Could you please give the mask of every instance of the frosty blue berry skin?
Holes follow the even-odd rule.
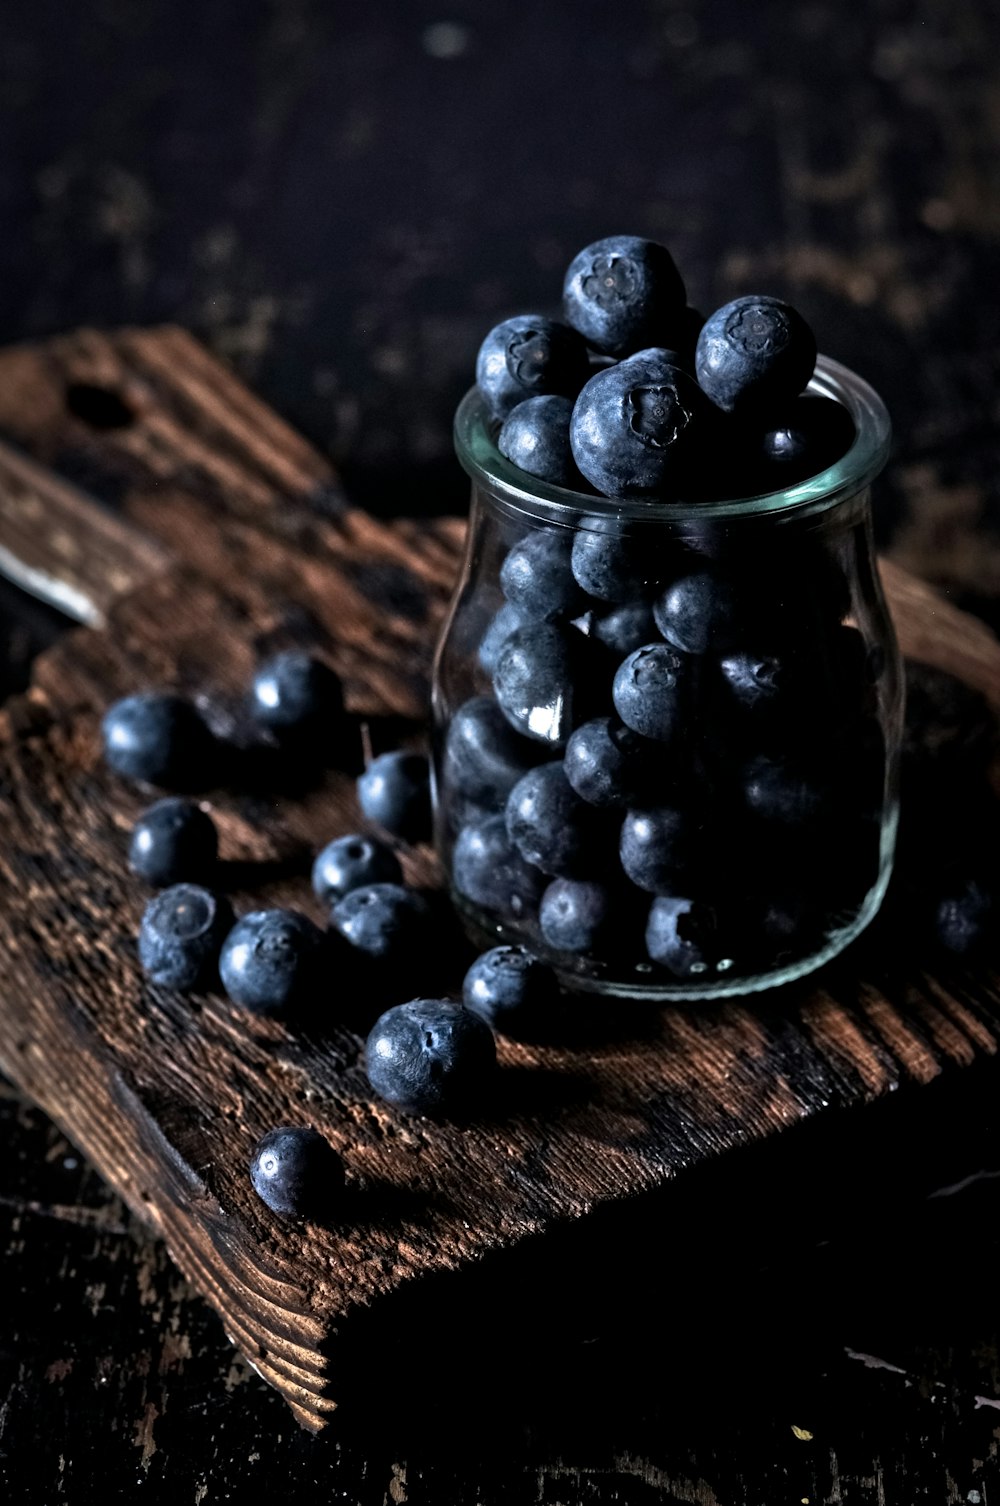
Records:
[[[426,901],[416,892],[396,883],[374,883],[353,889],[334,905],[330,915],[330,925],[360,954],[378,963],[402,963],[415,956],[427,941],[429,912]]]
[[[651,959],[679,978],[703,975],[711,969],[721,956],[721,942],[717,913],[709,906],[688,899],[662,896],[654,899],[648,917],[645,936],[647,951]]]
[[[359,804],[365,817],[391,834],[411,843],[427,840],[430,834],[431,823],[429,762],[425,754],[403,750],[395,750],[375,757],[357,780],[357,792]]]
[[[562,761],[541,765],[525,774],[512,789],[507,799],[505,810],[507,833],[524,860],[548,875],[574,876],[585,873],[595,865],[599,855],[596,812],[576,792],[568,781]]]
[[[470,965],[463,982],[463,1002],[468,1009],[486,1022],[493,1030],[503,1034],[512,1030],[519,1031],[526,1025],[538,1020],[551,1007],[556,990],[551,971],[523,947],[502,945],[487,950]]]
[[[593,952],[610,940],[610,931],[615,912],[615,897],[607,886],[595,880],[556,878],[547,888],[542,898],[539,911],[539,926],[545,942],[556,951],[578,954]]]
[[[528,623],[513,632],[498,656],[493,676],[493,689],[497,703],[513,728],[524,736],[554,750],[564,745],[579,715],[581,696],[577,681],[582,669],[584,638],[574,630],[549,623]]]
[[[278,1014],[311,1001],[318,991],[324,954],[324,935],[309,919],[296,911],[280,909],[254,911],[241,918],[227,936],[220,958],[219,971],[226,993],[233,1002],[257,1014]]]
[[[690,661],[670,645],[661,642],[644,645],[628,656],[615,675],[613,691],[615,709],[626,726],[652,740],[668,742],[679,732],[685,708],[685,703],[692,674]]]
[[[578,488],[582,481],[573,459],[569,437],[569,430],[573,407],[572,399],[553,394],[531,397],[520,403],[508,414],[498,436],[497,447],[502,455],[528,475],[554,485],[567,488]]]
[[[641,237],[617,235],[600,239],[581,250],[567,268],[563,288],[563,314],[595,350],[621,357],[648,346],[667,344],[671,334],[684,340],[687,326],[684,283],[668,250],[658,243]]]
[[[193,789],[211,782],[214,740],[196,708],[190,701],[172,692],[141,692],[116,701],[106,712],[101,723],[105,762],[118,774],[135,781],[168,789]]]
[[[129,868],[141,879],[157,888],[182,882],[206,883],[214,874],[218,851],[218,836],[212,817],[198,805],[178,797],[167,797],[148,808],[138,819],[133,830],[129,848]]]
[[[789,304],[767,295],[750,295],[733,300],[710,315],[698,337],[695,366],[699,386],[715,405],[726,412],[745,413],[792,399],[802,392],[813,374],[817,355],[815,337],[803,318]]]
[[[521,315],[503,321],[489,332],[481,345],[476,362],[477,385],[495,418],[502,419],[527,398],[550,394],[574,398],[588,375],[589,367],[585,342],[579,333],[567,325],[539,315]]]
[[[497,1058],[493,1035],[485,1021],[460,1004],[442,1000],[418,999],[387,1010],[377,1021],[366,1041],[365,1065],[373,1092],[394,1106],[414,1114],[438,1114],[473,1109],[482,1102],[491,1086]]]
[[[451,867],[453,884],[458,894],[484,910],[516,921],[534,913],[546,883],[544,874],[524,860],[509,836],[503,814],[461,827],[454,846]]]
[[[334,1215],[343,1192],[345,1177],[343,1163],[326,1138],[311,1127],[285,1125],[268,1132],[255,1146],[250,1163],[250,1177],[254,1190],[271,1211],[289,1219],[321,1219],[326,1215]]]
[[[312,869],[312,887],[320,901],[330,906],[353,890],[372,883],[401,883],[403,875],[399,861],[392,849],[374,837],[354,832],[336,839],[326,845],[317,856]]]
[[[657,771],[653,746],[614,717],[592,719],[577,728],[568,741],[563,762],[564,773],[572,788],[582,799],[599,808],[619,809],[638,802],[644,793],[655,789]]]
[[[471,699],[458,708],[449,726],[444,749],[444,777],[450,789],[468,801],[485,806],[502,804],[515,784],[542,756],[538,745],[515,732],[494,699],[485,695]]]
[[[573,617],[584,610],[587,604],[586,594],[575,578],[571,567],[572,535],[568,530],[530,533],[509,551],[500,569],[500,583],[508,602],[515,606],[522,619],[551,622]]]
[[[254,676],[251,688],[251,711],[256,722],[282,740],[299,739],[336,728],[344,716],[343,690],[339,677],[324,661],[306,652],[291,650],[277,655],[259,667]]]
[[[189,991],[215,987],[218,983],[220,951],[233,923],[233,911],[227,898],[197,885],[180,883],[163,890],[145,905],[140,928],[138,946],[141,965],[150,981],[171,990]]]

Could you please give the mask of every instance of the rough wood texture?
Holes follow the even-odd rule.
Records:
[[[220,998],[177,999],[145,986],[135,965],[133,936],[142,899],[123,869],[123,838],[143,798],[106,775],[97,756],[97,716],[110,697],[142,684],[174,684],[206,696],[211,714],[225,721],[262,648],[315,642],[345,676],[350,706],[368,716],[423,714],[431,645],[458,557],[456,524],[383,526],[344,506],[325,464],[179,330],[83,334],[0,356],[0,426],[44,463],[72,446],[117,500],[118,527],[152,565],[144,585],[116,600],[101,596],[101,551],[75,567],[107,625],[68,637],[38,661],[34,687],[0,719],[0,819],[6,840],[0,864],[0,1063],[86,1152],[131,1206],[161,1232],[181,1269],[217,1308],[232,1339],[310,1427],[320,1427],[354,1376],[337,1363],[400,1306],[419,1279],[514,1253],[530,1236],[661,1190],[684,1170],[840,1105],[860,1104],[995,1052],[1000,1036],[1000,999],[995,976],[935,977],[869,946],[779,1000],[717,1009],[622,1010],[612,1034],[560,1046],[502,1046],[505,1083],[496,1115],[465,1129],[400,1118],[372,1101],[358,1066],[357,999],[332,986],[328,1019],[308,1035],[244,1016]],[[350,778],[334,773],[317,788],[278,797],[253,789],[211,795],[226,858],[240,864],[248,898],[307,905],[305,871],[316,842],[357,823]],[[249,1192],[244,1165],[255,1138],[273,1124],[308,1117],[340,1148],[359,1194],[340,1227],[289,1229],[270,1218]],[[905,651],[964,674],[1000,708],[1000,651],[988,633],[896,570],[886,580]],[[67,392],[105,393],[100,428],[66,409]],[[431,856],[415,852],[407,861],[413,879],[433,877]]]

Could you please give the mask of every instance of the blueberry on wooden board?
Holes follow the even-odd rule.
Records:
[[[531,913],[536,907],[545,883],[543,875],[524,860],[508,836],[504,816],[497,816],[463,826],[458,835],[452,856],[452,879],[458,893],[482,908],[516,919]]]
[[[613,688],[614,707],[623,723],[642,736],[662,742],[669,742],[680,728],[684,709],[684,696],[690,675],[690,662],[672,646],[662,642],[643,645],[628,656],[616,672]]]
[[[108,709],[101,721],[105,762],[117,773],[130,779],[167,788],[192,788],[205,780],[207,762],[214,748],[214,740],[196,708],[182,696],[168,692],[142,692],[120,699]]]
[[[585,342],[577,331],[566,325],[540,315],[519,315],[502,322],[489,331],[479,350],[476,362],[476,383],[494,418],[503,419],[517,406],[529,398],[551,393],[574,398],[587,376],[589,368]]]
[[[312,871],[312,888],[321,902],[330,906],[356,888],[375,883],[401,883],[403,876],[399,860],[390,848],[370,835],[353,833],[335,839],[326,845],[316,857]]]
[[[519,1029],[551,1004],[555,993],[554,979],[548,968],[524,948],[516,945],[501,945],[484,952],[470,965],[463,983],[463,1000],[466,1007],[481,1018],[493,1029],[501,1033],[514,1028]]]
[[[606,938],[614,915],[614,900],[611,892],[603,883],[585,879],[557,878],[545,889],[539,909],[539,926],[545,941],[556,950],[577,954],[585,954],[596,950]]]
[[[482,806],[501,807],[516,782],[535,764],[541,752],[537,744],[519,736],[492,697],[480,696],[466,702],[456,710],[448,726],[443,754],[443,785],[449,791]]]
[[[588,245],[574,257],[565,275],[563,290],[563,315],[594,349],[620,357],[648,345],[665,344],[668,330],[682,331],[684,325],[685,287],[670,252],[658,243],[638,236],[609,236]]]
[[[280,738],[292,738],[329,730],[342,720],[344,713],[343,691],[340,679],[330,666],[318,658],[305,652],[293,650],[281,653],[260,666],[254,676],[251,689],[251,710],[256,721]]]
[[[811,379],[817,355],[815,339],[807,323],[790,305],[768,295],[750,295],[731,301],[710,315],[699,335],[696,352],[696,375],[703,392],[721,409],[730,412],[782,402],[798,395]]]
[[[391,1008],[378,1019],[366,1041],[365,1060],[369,1081],[375,1092],[389,1103],[409,1112],[430,1114],[472,1107],[489,1089],[496,1065],[495,1041],[487,1023],[462,1005],[448,1001],[419,999]]]
[[[429,911],[427,904],[421,895],[397,883],[374,883],[353,889],[335,904],[330,915],[330,926],[359,952],[378,962],[400,963],[418,956],[427,943]]]
[[[569,529],[532,531],[512,547],[501,565],[500,584],[508,601],[516,607],[523,622],[528,619],[552,622],[573,617],[586,608],[586,596],[573,575],[571,564],[574,536]]]
[[[335,1207],[345,1181],[343,1163],[326,1138],[312,1127],[281,1126],[264,1135],[255,1147],[250,1164],[251,1182],[257,1194],[274,1213],[291,1218],[318,1217]]]
[[[582,480],[574,464],[569,438],[569,428],[573,407],[571,398],[551,394],[527,398],[510,411],[497,437],[497,447],[502,455],[528,475],[559,487],[577,488]]]
[[[430,770],[426,754],[402,750],[395,750],[375,757],[357,780],[357,793],[360,806],[365,818],[405,841],[413,843],[428,840],[431,828]]]
[[[219,963],[220,976],[227,995],[235,1003],[258,1014],[276,1014],[307,1001],[316,992],[324,947],[323,933],[306,917],[297,911],[276,908],[252,912],[240,919],[226,937]]]
[[[609,497],[638,498],[678,493],[685,488],[692,460],[712,427],[712,406],[691,376],[678,365],[670,352],[651,347],[595,374],[584,386],[575,404],[571,426],[571,443],[576,464],[585,478],[600,492]]]
[[[220,951],[233,923],[232,907],[225,897],[193,884],[181,883],[165,889],[148,902],[142,916],[138,945],[141,966],[151,981],[164,987],[184,991],[214,986],[218,982]]]
[[[157,802],[141,814],[133,829],[129,850],[129,867],[139,877],[157,888],[183,882],[204,882],[211,877],[216,864],[218,849],[218,836],[212,817],[198,805],[179,797],[168,797]]]

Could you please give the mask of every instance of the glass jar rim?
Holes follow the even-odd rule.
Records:
[[[454,421],[454,441],[457,457],[469,476],[509,510],[553,523],[574,524],[584,515],[664,522],[683,522],[823,512],[857,495],[881,472],[889,454],[892,428],[886,406],[872,387],[843,364],[821,354],[806,392],[840,401],[852,417],[856,435],[850,448],[836,463],[813,476],[778,491],[713,501],[620,499],[566,489],[532,478],[501,455],[491,434],[492,418],[478,389],[473,385],[459,404]]]

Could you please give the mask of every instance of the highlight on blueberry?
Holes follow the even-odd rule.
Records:
[[[696,350],[696,376],[702,391],[725,412],[737,412],[790,400],[799,394],[812,378],[817,353],[815,338],[805,320],[787,303],[764,294],[739,297],[712,313],[699,335]]]
[[[166,988],[187,991],[213,987],[218,983],[220,951],[233,923],[233,912],[228,899],[203,887],[181,882],[165,889],[148,902],[142,916],[138,944],[141,966],[151,981]]]
[[[476,362],[476,382],[494,417],[503,419],[519,404],[529,398],[550,394],[574,398],[588,375],[589,367],[585,341],[577,331],[566,325],[539,315],[521,315],[505,320],[490,331],[481,345]]]
[[[272,1211],[286,1218],[318,1218],[334,1210],[345,1183],[343,1163],[326,1138],[312,1127],[284,1125],[268,1132],[257,1143],[250,1162],[250,1177],[255,1192]]]
[[[476,1107],[489,1088],[497,1062],[493,1033],[483,1019],[460,1004],[444,1000],[418,999],[387,1010],[377,1021],[366,1041],[365,1060],[369,1081],[375,1092],[389,1103],[413,1114],[432,1114]]]
[[[394,750],[375,757],[357,780],[357,795],[362,812],[367,819],[405,841],[415,843],[427,840],[431,829],[430,769],[426,754],[405,750]]]
[[[685,287],[670,252],[661,244],[641,237],[616,235],[593,242],[576,255],[567,270],[563,288],[564,317],[594,349],[620,357],[654,344],[666,345],[668,333],[683,331],[682,312],[685,308]]]
[[[102,721],[104,760],[117,773],[133,780],[166,788],[187,789],[207,783],[214,740],[196,708],[186,698],[171,692],[140,692],[117,701],[106,712]]]
[[[179,797],[167,797],[155,803],[140,815],[133,829],[129,850],[129,868],[147,883],[159,888],[182,882],[204,883],[213,876],[218,850],[218,836],[214,822],[208,812],[192,802]]]
[[[554,394],[549,394],[526,399],[510,411],[497,438],[497,448],[506,459],[531,476],[557,486],[574,489],[580,486],[581,480],[573,459],[569,437],[569,429],[573,408],[572,399]]]

